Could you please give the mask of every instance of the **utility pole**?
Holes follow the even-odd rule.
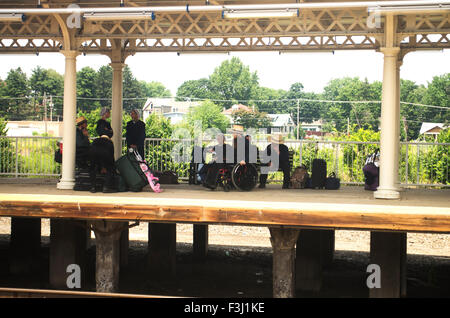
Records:
[[[297,140],[299,140],[299,128],[300,130],[299,123],[299,99],[297,99]]]
[[[53,109],[54,105],[52,99],[52,94],[50,97],[50,101],[49,105],[50,109],[50,121],[52,121],[53,115]]]
[[[349,117],[347,117],[347,136],[351,135],[350,134],[350,124]]]
[[[44,92],[43,102],[44,110],[44,120],[45,134],[47,134],[47,103],[46,92]]]

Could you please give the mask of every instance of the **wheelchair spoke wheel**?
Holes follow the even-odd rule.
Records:
[[[236,164],[233,168],[231,175],[233,185],[238,189],[242,191],[250,191],[256,186],[257,182],[258,173],[256,167],[252,164],[248,164],[241,166],[240,164]]]

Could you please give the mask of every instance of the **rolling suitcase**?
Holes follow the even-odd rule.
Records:
[[[327,168],[326,161],[323,159],[314,159],[312,165],[311,186],[313,189],[317,188],[322,189],[326,186],[325,185],[327,174]]]
[[[130,191],[134,192],[138,192],[142,191],[142,188],[148,184],[148,180],[145,174],[140,167],[140,164],[135,155],[134,152],[129,152],[120,158],[116,162],[116,166],[118,171],[128,187]]]

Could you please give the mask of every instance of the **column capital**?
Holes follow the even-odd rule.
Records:
[[[111,66],[113,70],[123,70],[123,69],[125,65],[125,63],[123,62],[111,62],[109,65]]]
[[[60,54],[61,53],[67,58],[75,58],[81,53],[76,50],[60,50]]]
[[[400,47],[382,47],[381,49],[380,47],[380,52],[382,52],[385,56],[392,57],[397,57],[400,53]]]

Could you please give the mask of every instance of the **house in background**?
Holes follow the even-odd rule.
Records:
[[[293,133],[294,135],[296,126],[290,114],[268,114],[267,116],[271,119],[272,123],[268,130],[268,133],[272,133],[272,131],[277,132],[288,135]]]
[[[150,114],[154,113],[158,114],[163,115],[171,113],[175,114],[187,114],[190,108],[200,105],[200,102],[194,101],[176,101],[175,98],[148,98],[145,103],[142,110],[142,120],[144,121],[148,118]],[[169,115],[168,118],[172,118],[179,117],[179,115]]]
[[[231,124],[234,124],[232,115],[233,113],[234,112],[239,110],[252,111],[254,110],[252,108],[242,104],[234,104],[236,105],[232,105],[230,108],[226,109],[224,108],[222,112],[225,116],[229,118]]]
[[[419,135],[423,135],[424,140],[426,136],[434,136],[435,140],[437,139],[437,135],[443,130],[447,128],[443,123],[435,123],[423,122],[419,134]]]
[[[165,113],[162,115],[166,118],[168,118],[171,124],[176,124],[180,122],[186,117],[186,113],[178,112],[168,112],[170,113]]]
[[[7,132],[7,136],[25,136],[42,135],[46,133],[48,136],[59,137],[63,136],[63,121],[8,121],[6,125]]]
[[[323,124],[322,120],[317,120],[310,123],[302,122],[301,125],[301,129],[305,131],[306,133],[306,137],[304,138],[316,138],[321,137],[325,134],[322,132],[322,128]]]

